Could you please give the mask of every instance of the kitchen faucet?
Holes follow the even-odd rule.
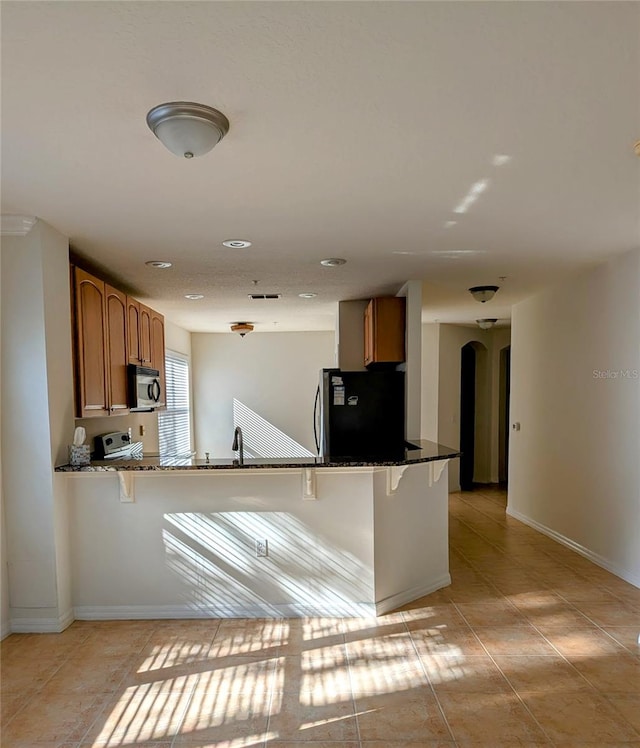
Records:
[[[234,465],[244,465],[243,445],[243,437],[241,428],[237,425],[234,430],[234,434],[232,446],[232,450],[238,451],[238,459],[234,459]]]

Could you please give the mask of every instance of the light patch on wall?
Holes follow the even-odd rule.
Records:
[[[271,458],[290,457],[314,457],[312,453],[304,447],[243,403],[233,398],[233,409],[234,427],[239,426],[242,430],[244,451],[255,457]]]
[[[286,512],[231,512],[203,513],[190,512],[164,514],[163,539],[167,563],[171,570],[181,578],[189,592],[188,605],[197,611],[216,616],[231,617],[240,615],[283,616],[283,610],[293,615],[318,615],[329,608],[337,615],[361,615],[361,602],[370,599],[373,583],[372,571],[354,556],[324,539],[297,518]],[[255,558],[255,538],[268,538],[270,555],[266,558]]]

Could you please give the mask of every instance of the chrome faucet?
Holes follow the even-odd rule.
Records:
[[[244,465],[243,444],[243,437],[241,428],[237,425],[234,430],[234,434],[232,446],[232,450],[238,451],[238,459],[234,460],[234,464],[239,465]]]

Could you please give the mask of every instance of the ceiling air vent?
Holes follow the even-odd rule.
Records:
[[[254,294],[248,294],[249,298],[255,300],[275,300],[281,298],[281,294],[263,294],[258,293]]]

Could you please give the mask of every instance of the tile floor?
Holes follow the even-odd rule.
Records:
[[[640,748],[640,590],[505,515],[505,492],[489,488],[451,496],[451,586],[379,619],[333,619],[77,622],[60,635],[13,635],[2,641],[2,748],[152,747],[289,748],[311,744],[308,748],[583,748],[594,747]]]

